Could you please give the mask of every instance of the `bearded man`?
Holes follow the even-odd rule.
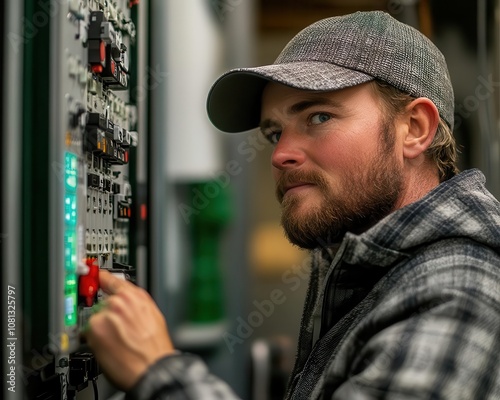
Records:
[[[278,200],[282,207],[282,225],[290,241],[312,253],[311,277],[303,315],[296,361],[286,394],[286,399],[500,399],[500,204],[484,187],[484,177],[477,169],[458,173],[453,135],[454,97],[446,63],[440,51],[423,34],[382,12],[363,12],[317,21],[294,37],[272,65],[231,70],[214,82],[207,103],[209,117],[215,126],[228,133],[241,132],[258,127],[273,146],[272,165]],[[163,317],[145,292],[104,272],[100,274],[103,290],[110,294],[105,307],[91,318],[87,338],[108,377],[132,399],[235,399],[229,387],[209,373],[200,358],[174,351]]]

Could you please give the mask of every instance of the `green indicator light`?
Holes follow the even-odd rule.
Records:
[[[69,153],[65,153],[65,184],[67,192],[74,192],[77,186],[78,167],[77,159],[76,155]]]
[[[65,322],[66,326],[74,326],[77,322],[77,283],[76,276],[73,272],[67,276],[65,283]]]
[[[65,237],[64,255],[65,257],[65,267],[66,273],[73,273],[76,271],[77,261],[77,239],[75,230],[68,230]]]
[[[78,258],[77,239],[76,227],[78,219],[77,206],[77,197],[76,192],[78,181],[78,161],[77,156],[68,152],[65,155],[65,175],[64,180],[65,184],[64,211],[64,221],[65,225],[64,238],[64,257],[65,279],[64,289],[65,303],[65,323],[66,327],[74,327],[77,323],[77,278],[76,274]]]
[[[74,279],[68,279],[66,280],[66,284],[69,288],[69,286],[77,288],[76,287],[76,280]]]
[[[68,293],[65,298],[65,322],[66,326],[72,326],[76,324],[77,320],[77,300],[76,291],[72,293]]]
[[[68,226],[75,226],[77,222],[77,198],[75,194],[66,194],[64,204],[65,202],[65,219]]]
[[[72,188],[76,188],[77,183],[76,176],[69,176],[66,180],[67,187],[68,186]]]

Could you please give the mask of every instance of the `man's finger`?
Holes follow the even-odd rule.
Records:
[[[109,272],[104,270],[99,270],[99,276],[100,286],[103,291],[107,294],[112,295],[117,293],[122,289],[120,288],[126,287],[131,284],[125,280],[118,278]]]

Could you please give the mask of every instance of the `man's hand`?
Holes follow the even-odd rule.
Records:
[[[117,388],[126,391],[132,388],[151,365],[164,356],[173,353],[174,349],[169,335],[164,317],[149,294],[144,290],[124,280],[118,278],[106,271],[100,271],[100,285],[102,290],[109,295],[100,311],[92,316],[89,321],[89,328],[86,334],[87,341],[94,353],[104,373]]]

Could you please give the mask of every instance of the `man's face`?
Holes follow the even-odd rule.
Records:
[[[303,248],[314,248],[323,242],[331,243],[338,242],[347,231],[361,233],[395,209],[404,190],[402,163],[394,151],[394,129],[391,121],[384,121],[381,103],[369,83],[333,92],[312,92],[294,89],[271,82],[265,89],[262,100],[261,131],[275,145],[272,157],[273,174],[276,181],[276,195],[282,207],[282,225],[290,241]]]

